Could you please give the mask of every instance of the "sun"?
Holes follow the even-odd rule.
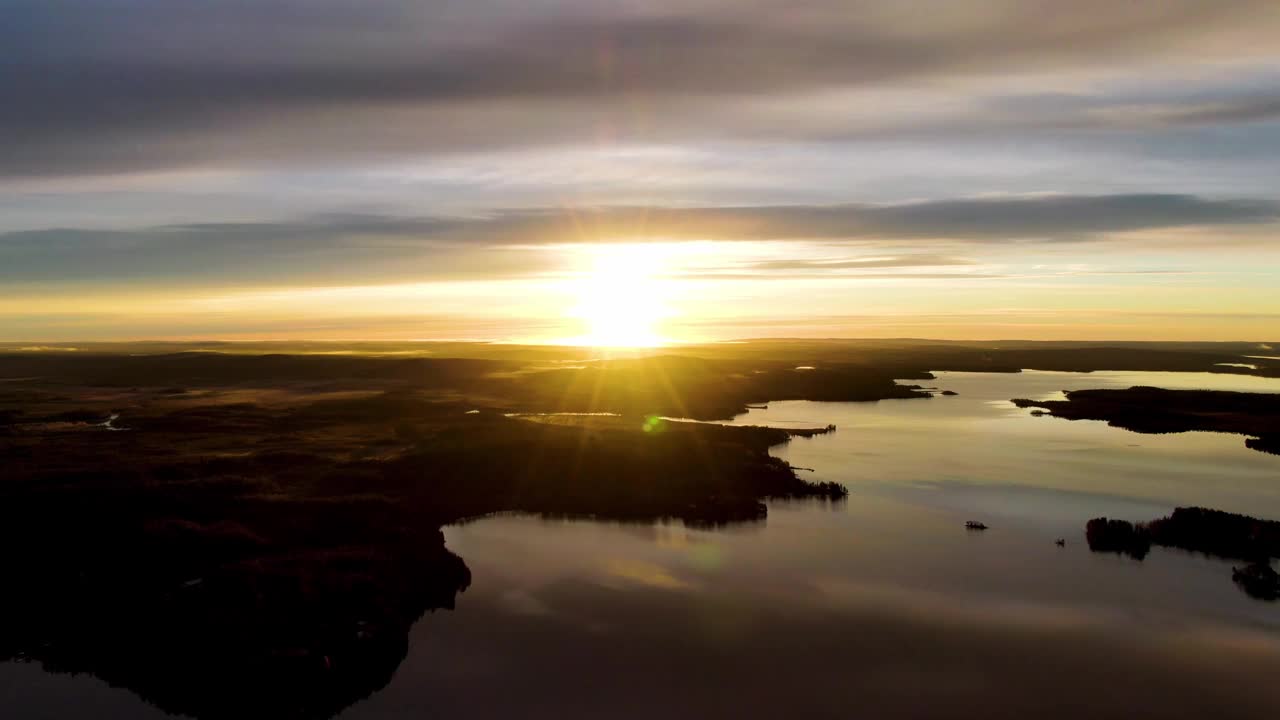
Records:
[[[574,280],[574,292],[578,301],[568,314],[582,324],[584,334],[571,340],[572,344],[617,348],[653,347],[668,343],[661,333],[661,323],[674,313],[667,303],[670,296],[670,284],[663,276],[667,269],[663,249],[655,245],[598,245],[587,249],[587,266],[582,275]]]

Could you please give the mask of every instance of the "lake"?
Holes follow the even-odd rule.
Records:
[[[1007,402],[1014,397],[1048,398],[1068,389],[1141,386],[1280,392],[1280,380],[1216,374],[1027,372],[1020,374],[941,373],[926,385],[960,393],[953,397],[861,403],[778,402],[738,417],[733,423],[804,427],[836,424],[836,433],[794,441],[773,451],[816,480],[837,480],[851,489],[847,502],[773,502],[765,522],[713,530],[500,516],[445,529],[449,547],[471,567],[474,581],[453,610],[430,613],[414,627],[408,656],[387,688],[340,714],[346,720],[431,717],[611,718],[694,717],[1106,717],[1268,717],[1280,712],[1280,604],[1252,600],[1233,585],[1229,562],[1157,548],[1143,561],[1089,552],[1084,540],[1084,522],[1099,515],[1146,521],[1182,505],[1200,505],[1280,519],[1280,458],[1246,449],[1242,436],[1199,433],[1145,436],[1094,422],[1035,417]],[[159,717],[143,701],[91,678],[47,675],[34,666],[0,665],[0,707],[20,709],[19,717]],[[965,530],[966,519],[989,524],[985,533]]]

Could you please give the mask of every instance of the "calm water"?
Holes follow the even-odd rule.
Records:
[[[1192,503],[1280,519],[1280,458],[1247,450],[1240,436],[1193,433],[1159,436],[1135,434],[1099,423],[1034,417],[1006,402],[1013,397],[1051,397],[1065,389],[1146,385],[1280,392],[1280,381],[1206,374],[1037,372],[1014,375],[947,373],[931,384],[960,396],[857,404],[784,402],[738,417],[736,424],[839,425],[836,434],[795,440],[775,453],[823,480],[838,480],[852,490],[846,504],[772,503],[767,522],[719,531],[689,530],[680,525],[621,525],[503,516],[446,529],[449,545],[472,569],[474,581],[453,612],[430,613],[413,631],[410,653],[389,687],[340,715],[347,720],[432,717],[780,717],[1133,716],[1262,718],[1280,714],[1280,604],[1253,601],[1233,586],[1229,563],[1158,548],[1143,562],[1087,551],[1083,522],[1099,514],[1144,521]],[[150,717],[158,714],[128,694],[91,679],[47,675],[30,666],[0,666],[0,707],[34,708],[32,717]],[[983,534],[964,530],[968,518],[991,525]]]

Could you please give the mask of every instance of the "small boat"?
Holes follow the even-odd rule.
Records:
[[[1055,541],[1055,545],[1061,547],[1065,546],[1065,539],[1061,538],[1060,538],[1056,540]]]
[[[972,520],[965,523],[965,527],[970,530],[984,530],[988,529],[988,526],[981,522]]]

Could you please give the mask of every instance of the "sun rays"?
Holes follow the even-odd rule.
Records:
[[[570,343],[606,348],[631,348],[660,346],[670,341],[662,333],[663,321],[676,313],[670,304],[672,284],[665,274],[669,271],[667,250],[661,244],[593,245],[585,251],[587,266],[581,275],[571,280],[576,303],[567,314],[582,324],[583,335],[571,339]]]

